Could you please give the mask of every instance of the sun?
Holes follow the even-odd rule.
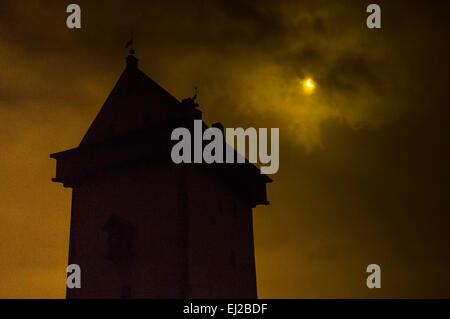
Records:
[[[314,93],[316,87],[316,83],[314,81],[311,77],[310,77],[303,79],[301,82],[302,89],[305,94],[310,94]]]

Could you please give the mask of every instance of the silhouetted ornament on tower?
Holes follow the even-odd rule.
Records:
[[[134,50],[126,57],[126,67],[77,148],[50,155],[57,160],[56,177],[52,180],[72,189],[72,201],[69,252],[69,264],[79,264],[82,270],[82,288],[67,290],[67,298],[224,298],[253,298],[257,296],[253,237],[252,208],[260,204],[266,204],[266,183],[272,181],[251,164],[173,164],[170,154],[174,142],[170,139],[172,130],[177,127],[186,127],[192,130],[193,120],[202,118],[195,96],[180,102],[140,70]]]

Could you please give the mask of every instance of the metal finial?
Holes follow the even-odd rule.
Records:
[[[125,48],[129,48],[130,49],[129,52],[130,55],[134,55],[135,54],[134,45],[134,35],[132,31],[130,40],[126,43]]]

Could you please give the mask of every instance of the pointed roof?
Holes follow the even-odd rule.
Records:
[[[149,125],[162,123],[179,118],[186,113],[186,109],[179,101],[163,88],[154,81],[138,68],[138,60],[134,55],[132,50],[127,58],[127,63],[125,69],[83,138],[80,145],[96,144],[110,138],[121,135],[130,131],[140,130]]]
[[[125,69],[77,148],[51,154],[50,157],[57,160],[56,176],[52,181],[62,183],[66,187],[76,187],[105,174],[113,172],[158,162],[172,162],[170,156],[172,147],[175,142],[169,139],[174,128],[183,127],[192,128],[194,119],[201,119],[202,113],[195,107],[199,106],[192,97],[180,102],[174,97],[150,78],[138,68],[138,61],[132,50],[127,58],[127,64]],[[266,196],[266,183],[272,182],[270,178],[260,173],[259,169],[251,163],[243,164],[199,164],[198,166],[217,177],[239,196],[248,199],[253,206],[260,204],[268,204]]]

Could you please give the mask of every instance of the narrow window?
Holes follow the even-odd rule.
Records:
[[[236,255],[234,250],[232,250],[231,253],[231,263],[233,270],[236,270]]]
[[[127,221],[113,214],[104,225],[103,229],[107,234],[108,238],[107,239],[107,257],[115,264],[126,264],[130,262],[134,259],[134,245],[135,229],[133,225]]]

